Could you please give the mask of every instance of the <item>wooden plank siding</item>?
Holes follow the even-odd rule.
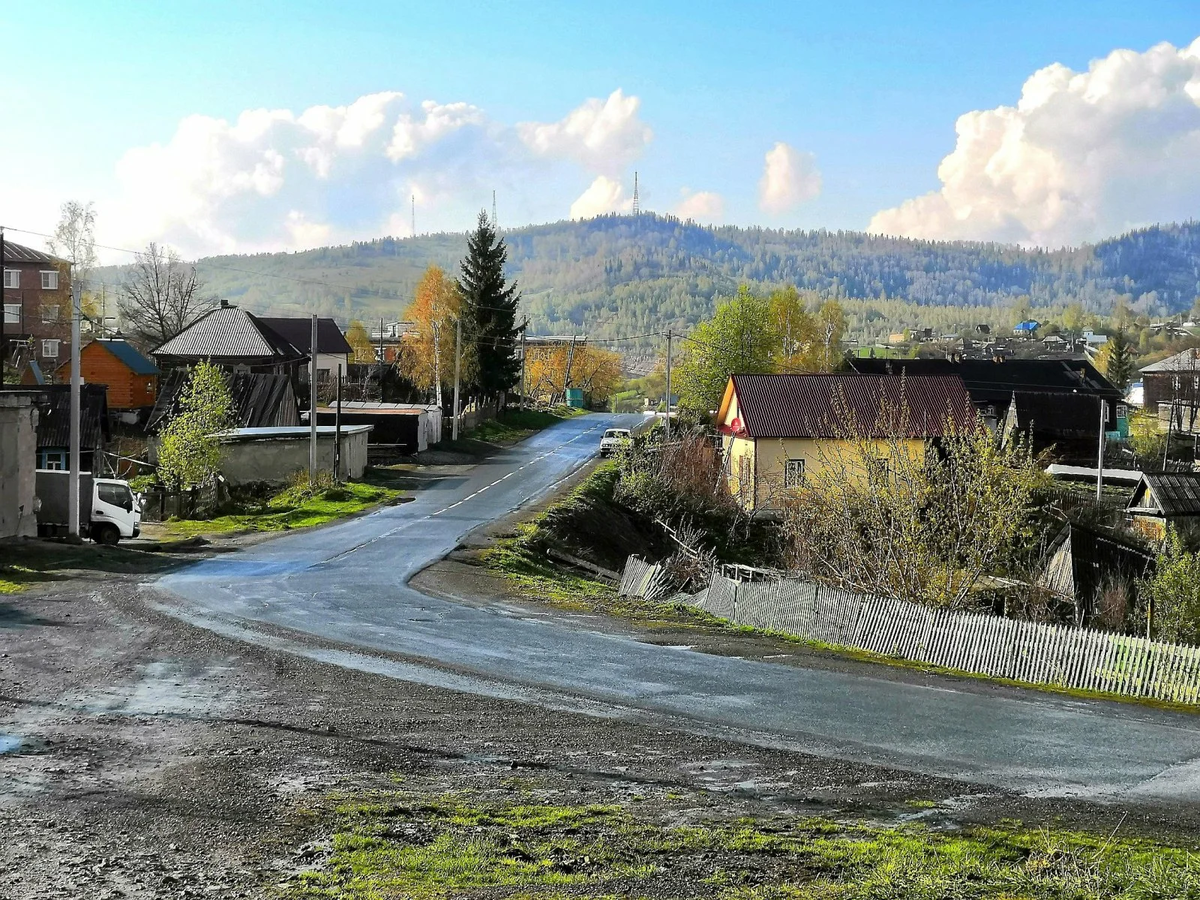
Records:
[[[157,375],[136,375],[124,362],[119,359],[100,341],[94,341],[81,349],[81,374],[85,382],[108,385],[108,408],[115,410],[126,410],[146,408],[154,405],[157,394]]]

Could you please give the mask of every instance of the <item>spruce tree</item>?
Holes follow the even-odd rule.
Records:
[[[516,313],[520,296],[515,282],[506,284],[504,274],[507,252],[504,242],[492,227],[485,211],[481,211],[476,228],[468,237],[468,252],[462,261],[458,285],[462,298],[462,313],[464,352],[469,344],[474,351],[466,382],[466,392],[488,399],[499,398],[517,384],[521,366],[515,351],[518,333]]]
[[[1110,336],[1100,355],[1099,364],[1102,372],[1112,384],[1120,390],[1125,392],[1136,373],[1136,361],[1133,349],[1123,328],[1120,328]]]

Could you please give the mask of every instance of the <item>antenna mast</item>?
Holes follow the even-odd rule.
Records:
[[[498,223],[496,199],[496,191],[493,190],[491,221],[491,226],[494,231],[498,230]]]
[[[634,184],[632,200],[632,214],[636,216],[640,214],[640,208],[638,184],[638,174],[635,170],[634,180]]]

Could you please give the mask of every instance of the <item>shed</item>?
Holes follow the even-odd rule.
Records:
[[[66,469],[69,465],[70,431],[70,384],[48,385],[29,392],[38,411],[37,426],[37,469]],[[83,384],[81,388],[80,448],[81,470],[93,471],[94,454],[104,449],[111,438],[106,386],[101,384]]]
[[[1183,520],[1195,521],[1200,515],[1200,472],[1157,472],[1143,474],[1125,510],[1137,528],[1153,538],[1159,539],[1164,537],[1167,523]]]
[[[370,443],[375,446],[391,446],[403,453],[414,453],[422,451],[441,440],[442,420],[441,409],[435,405],[430,406],[363,401],[350,401],[342,403],[341,416],[342,424],[369,424],[373,426]],[[318,424],[323,426],[334,425],[337,419],[337,410],[332,407],[317,407]]]
[[[1047,563],[1036,583],[1072,604],[1074,625],[1087,626],[1102,609],[1104,594],[1113,589],[1128,589],[1146,575],[1153,562],[1153,556],[1142,548],[1126,540],[1076,523],[1067,523],[1050,545]]]
[[[221,472],[232,485],[258,482],[282,483],[298,472],[306,472],[309,466],[310,429],[306,427],[261,427],[232,429],[216,434],[221,446]],[[372,425],[358,424],[341,427],[339,477],[353,479],[361,478],[367,465],[367,444]],[[331,426],[317,426],[317,465],[319,470],[332,471],[334,464],[335,427]]]
[[[81,375],[86,382],[106,385],[108,389],[108,405],[111,410],[123,411],[148,409],[155,405],[160,372],[156,365],[143,355],[128,341],[118,338],[102,338],[91,341],[80,350]],[[69,362],[62,367],[69,371]]]

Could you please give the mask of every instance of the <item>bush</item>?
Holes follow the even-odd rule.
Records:
[[[1178,532],[1171,528],[1154,576],[1143,583],[1142,595],[1149,601],[1153,636],[1159,640],[1200,645],[1200,554],[1187,552]]]

